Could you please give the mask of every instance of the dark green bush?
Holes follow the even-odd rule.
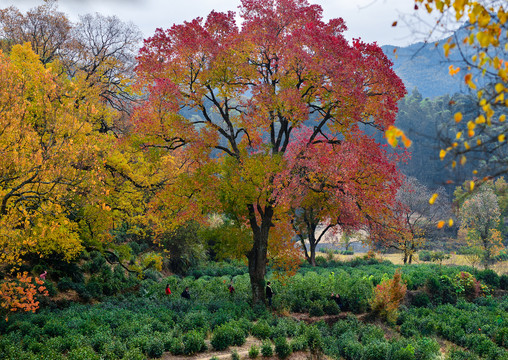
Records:
[[[264,340],[261,347],[261,353],[263,357],[269,357],[273,356],[273,350],[272,343],[268,340]]]
[[[398,348],[393,354],[392,357],[393,360],[417,360],[416,356],[415,355],[415,349],[413,345],[411,344],[406,345],[408,346]]]
[[[151,358],[159,358],[163,355],[164,351],[164,345],[160,338],[152,338],[146,345],[146,354]]]
[[[170,351],[172,355],[180,355],[184,354],[184,346],[183,341],[181,337],[172,337],[170,341],[169,351]]]
[[[505,274],[501,275],[499,280],[499,285],[500,289],[504,290],[508,290],[508,274]]]
[[[206,350],[205,338],[204,334],[196,330],[193,330],[183,335],[184,351],[184,355],[193,355],[199,352],[202,352]]]
[[[254,325],[251,330],[251,334],[255,337],[262,340],[265,339],[269,338],[271,334],[271,329],[268,323],[264,320],[260,320],[255,324]]]
[[[323,310],[325,314],[330,315],[336,315],[340,313],[340,309],[338,305],[335,301],[327,301],[323,306]]]
[[[503,327],[496,331],[494,335],[494,340],[497,345],[503,347],[508,347],[508,327]]]
[[[323,316],[324,314],[322,303],[319,301],[315,301],[311,303],[309,310],[309,315],[314,317],[315,316]]]
[[[280,359],[286,359],[291,353],[291,347],[287,341],[288,340],[284,337],[279,337],[274,340],[275,348],[275,352],[279,358]]]
[[[445,359],[448,360],[477,360],[479,359],[477,355],[466,350],[462,350],[458,348],[454,347],[448,351],[448,352]]]
[[[354,339],[348,339],[343,345],[344,350],[343,356],[348,360],[361,360],[363,356],[364,352],[364,349],[361,343]]]
[[[390,344],[384,341],[374,341],[364,346],[362,360],[386,360],[391,348]]]
[[[313,354],[317,354],[321,352],[323,348],[323,340],[321,334],[319,330],[316,326],[309,326],[305,332],[305,336],[307,340],[307,347],[311,352]]]
[[[70,360],[99,360],[100,358],[98,354],[96,354],[92,348],[88,346],[83,346],[85,347],[81,347],[73,349],[67,354],[67,359]]]
[[[142,349],[136,348],[132,348],[127,351],[122,359],[123,360],[146,360],[146,357],[141,350]]]
[[[490,269],[484,269],[486,270],[478,271],[476,273],[476,279],[480,281],[482,283],[495,288],[499,288],[500,282],[500,278],[498,274],[494,271]]]
[[[423,292],[418,292],[414,294],[411,300],[411,305],[417,307],[425,307],[429,305],[431,300],[427,293]]]
[[[212,335],[211,342],[212,347],[216,350],[224,350],[234,343],[233,342],[236,330],[228,324],[223,324],[214,330]]]

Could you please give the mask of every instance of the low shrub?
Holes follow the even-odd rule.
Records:
[[[311,303],[309,310],[309,315],[313,317],[319,316],[323,316],[324,314],[324,312],[322,304],[320,301],[315,301]]]
[[[252,345],[249,349],[249,350],[248,354],[249,358],[254,359],[258,357],[259,355],[259,349],[256,345]]]
[[[325,314],[330,315],[336,315],[340,313],[340,309],[338,305],[335,301],[327,301],[323,306],[323,310]]]
[[[499,288],[500,282],[500,278],[498,274],[494,271],[490,269],[484,269],[486,270],[476,272],[476,279],[487,285],[495,288]]]
[[[304,335],[299,335],[301,336],[294,337],[291,341],[290,343],[292,352],[294,352],[303,351],[307,349],[307,337]]]
[[[391,279],[385,280],[379,284],[377,286],[374,293],[374,297],[371,303],[372,311],[383,319],[385,319],[391,322],[395,322],[398,315],[398,308],[406,293],[407,288],[404,282],[402,281],[400,272],[397,270]]]
[[[287,341],[288,340],[284,337],[279,337],[274,340],[275,348],[275,352],[280,359],[286,359],[291,353],[291,347]]]
[[[240,356],[236,350],[233,350],[231,355],[231,359],[234,360],[240,360]]]
[[[264,340],[261,347],[261,353],[263,357],[269,357],[273,356],[273,350],[272,343],[268,340]]]
[[[184,349],[185,349],[182,338],[180,337],[173,337],[170,341],[169,351],[170,351],[172,355],[183,355],[184,353]]]
[[[364,346],[362,360],[383,360],[387,359],[391,348],[390,344],[384,341],[376,341],[368,344]]]
[[[426,250],[423,250],[418,253],[418,257],[420,261],[431,261],[431,255],[430,251]]]
[[[504,274],[500,276],[499,283],[499,288],[503,290],[508,290],[508,274]]]
[[[224,350],[233,344],[235,334],[236,330],[228,324],[223,324],[214,330],[212,335],[211,344],[214,349],[219,351]]]
[[[164,351],[164,345],[161,339],[156,338],[152,338],[146,345],[146,354],[151,358],[159,358],[163,355]]]
[[[424,292],[416,292],[413,296],[411,300],[411,305],[417,307],[426,307],[430,304],[431,300],[428,294]]]
[[[67,354],[67,359],[70,360],[99,360],[100,358],[98,354],[96,354],[92,348],[88,346],[83,346],[85,347],[81,347],[73,349]]]
[[[199,352],[202,352],[206,350],[205,336],[200,331],[194,330],[183,335],[184,353],[186,355],[193,355]]]
[[[148,359],[146,357],[141,350],[142,349],[136,348],[132,348],[127,351],[122,359],[123,360],[144,360]]]
[[[251,330],[251,334],[255,337],[261,340],[263,340],[269,338],[271,334],[271,329],[269,325],[266,321],[267,320],[261,320],[254,324],[254,325]]]
[[[446,355],[445,359],[448,360],[478,360],[479,358],[475,354],[468,351],[459,349],[459,348],[454,347],[450,349]]]

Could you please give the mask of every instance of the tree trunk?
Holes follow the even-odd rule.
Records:
[[[310,257],[309,262],[311,265],[312,266],[316,266],[315,255],[316,251],[316,244],[311,243],[310,246]]]
[[[258,225],[253,206],[249,206],[250,222],[253,233],[253,248],[247,253],[249,273],[251,285],[253,304],[261,303],[265,303],[265,280],[267,260],[267,252],[269,232],[271,225],[272,227],[273,207],[267,206],[264,210],[264,212],[259,211],[261,215],[261,222],[260,226]]]

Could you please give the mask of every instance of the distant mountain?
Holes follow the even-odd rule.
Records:
[[[386,46],[381,46],[384,52],[394,64],[393,68],[398,76],[402,79],[409,94],[415,87],[423,97],[435,98],[435,97],[459,92],[465,88],[463,78],[465,76],[460,73],[452,77],[449,74],[449,67],[452,61],[457,60],[451,56],[458,56],[456,52],[451,51],[449,60],[444,55],[443,45],[447,40],[442,40],[437,43],[417,43],[406,47]]]

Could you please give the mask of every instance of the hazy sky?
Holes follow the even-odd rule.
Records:
[[[125,21],[131,21],[139,27],[145,37],[151,36],[157,27],[166,28],[170,27],[175,23],[181,23],[199,16],[204,17],[212,10],[221,11],[233,10],[237,11],[241,0],[58,0],[59,9],[68,15],[70,19],[74,21],[78,19],[78,15],[82,14],[98,12],[104,15],[115,15]],[[324,11],[323,15],[326,19],[340,17],[344,19],[348,28],[345,36],[349,39],[358,37],[367,42],[376,42],[380,45],[406,45],[422,40],[422,36],[412,35],[408,28],[400,18],[400,14],[406,14],[406,21],[409,14],[413,14],[414,0],[309,0],[310,3],[322,5]],[[0,9],[13,5],[24,11],[41,4],[43,0],[0,0]],[[398,21],[399,25],[395,29],[391,26],[394,21]]]

